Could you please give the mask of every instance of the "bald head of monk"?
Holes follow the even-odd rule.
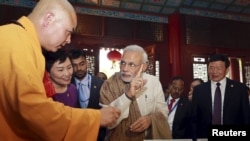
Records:
[[[28,17],[32,22],[34,25],[37,32],[38,38],[41,45],[46,51],[50,51],[54,52],[58,50],[60,48],[71,42],[71,35],[74,29],[76,28],[77,24],[77,16],[75,11],[72,5],[66,0],[40,0],[34,8],[32,12],[28,15]]]

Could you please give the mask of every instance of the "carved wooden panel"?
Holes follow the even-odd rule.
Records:
[[[153,75],[155,75],[155,45],[150,45],[152,46],[148,46],[143,49],[147,52],[148,56],[148,66],[146,72],[147,73]],[[158,64],[159,66],[159,63]]]

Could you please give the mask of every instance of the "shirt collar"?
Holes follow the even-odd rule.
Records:
[[[171,95],[171,93],[168,98],[168,101],[172,100],[173,98]],[[180,97],[178,98],[176,98],[175,101],[178,101]]]
[[[81,80],[81,81],[75,78],[76,84],[80,83],[86,86],[88,86],[90,79],[90,75],[88,74],[87,73],[83,80]]]
[[[226,77],[224,78],[218,82],[216,82],[211,80],[212,85],[215,85],[216,87],[216,83],[219,83],[224,86],[226,85]]]

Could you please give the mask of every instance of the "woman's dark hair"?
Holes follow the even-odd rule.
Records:
[[[59,51],[53,52],[43,52],[45,58],[46,64],[45,68],[47,72],[48,70],[48,73],[51,69],[53,65],[56,61],[59,61],[59,63],[62,63],[66,61],[67,57],[69,57],[69,53],[66,50],[62,49],[57,50]]]

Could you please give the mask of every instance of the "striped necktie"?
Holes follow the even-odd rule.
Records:
[[[170,100],[170,104],[168,106],[169,111],[171,111],[173,104],[175,101],[175,99],[174,98]]]

